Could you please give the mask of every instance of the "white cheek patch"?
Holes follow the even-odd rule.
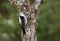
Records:
[[[23,24],[20,22],[22,22],[20,18],[20,15],[19,18],[19,24]]]

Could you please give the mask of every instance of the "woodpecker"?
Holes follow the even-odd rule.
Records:
[[[21,11],[19,14],[19,24],[20,24],[24,34],[26,34],[25,29],[25,28],[27,24],[27,18]]]

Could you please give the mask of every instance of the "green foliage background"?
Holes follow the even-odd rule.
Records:
[[[38,17],[37,24],[38,22],[37,28],[36,32],[37,30],[38,41],[60,41],[60,0],[45,0],[40,9],[41,9],[39,15],[38,13]],[[9,4],[8,0],[0,0],[0,41],[21,41],[20,38],[20,30],[18,22],[18,11],[15,9],[17,8],[15,8]]]

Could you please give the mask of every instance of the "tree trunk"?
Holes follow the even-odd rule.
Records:
[[[24,41],[37,41],[36,28],[36,24],[37,14],[39,13],[41,4],[42,4],[43,0],[9,0],[9,1],[12,5],[16,7],[19,12],[19,22],[21,26],[21,40]],[[25,18],[25,19],[24,20],[24,18]]]
[[[36,23],[35,22],[34,23],[35,19],[34,20],[30,19],[29,21],[28,19],[28,24],[27,24],[25,29],[26,33],[25,35],[22,31],[21,29],[21,37],[22,41],[37,41],[36,30],[35,31],[36,27]]]

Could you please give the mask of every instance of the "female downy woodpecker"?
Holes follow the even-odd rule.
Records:
[[[27,22],[27,18],[21,11],[19,14],[19,23],[21,26],[24,34],[26,34],[25,29]]]

